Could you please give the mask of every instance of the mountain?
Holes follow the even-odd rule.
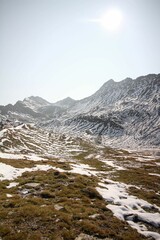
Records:
[[[44,120],[47,120],[54,117],[58,117],[62,114],[61,113],[65,111],[65,109],[61,107],[57,106],[52,103],[50,103],[44,99],[40,97],[36,96],[32,96],[27,98],[26,98],[22,101],[17,101],[16,104],[12,105],[13,104],[9,104],[5,106],[0,106],[0,111],[2,116],[3,115],[8,116],[9,119],[17,119],[24,122],[32,122]]]
[[[128,105],[133,104],[136,102],[138,103],[143,102],[147,102],[148,103],[154,99],[153,101],[157,101],[159,91],[160,79],[160,75],[151,74],[146,76],[140,77],[134,80],[130,78],[126,78],[126,79],[120,82],[115,82],[114,80],[110,80],[103,85],[98,91],[89,97],[79,101],[75,106],[73,110],[73,111],[78,112],[84,113],[91,112],[96,114],[104,111],[113,111],[114,107],[114,111],[119,109],[128,107]]]
[[[48,106],[52,104],[50,103],[44,99],[40,97],[36,96],[33,96],[26,98],[23,100],[23,104],[27,105],[25,106],[30,108],[35,111],[36,111],[41,107]]]
[[[77,101],[70,98],[66,98],[55,103],[50,103],[39,97],[33,97],[26,98],[22,101],[18,101],[15,105],[0,106],[1,115],[14,119],[16,118],[22,121],[27,121],[35,123],[39,126],[60,131],[74,132],[76,134],[87,134],[91,136],[99,136],[103,137],[103,142],[107,142],[109,144],[121,146],[121,145],[129,147],[132,146],[160,146],[160,74],[150,74],[148,75],[139,77],[136,79],[127,78],[120,82],[116,82],[112,79],[103,84],[103,85],[99,90],[89,97]]]
[[[1,189],[0,199],[1,203],[0,212],[1,219],[0,224],[0,239],[70,239],[107,240],[122,239],[139,240],[160,239],[160,194],[159,190],[160,164],[160,75],[151,74],[134,80],[128,78],[120,82],[109,80],[94,94],[84,99],[77,101],[67,98],[55,103],[50,103],[39,97],[30,97],[18,102],[14,105],[0,106],[0,173]]]
[[[33,119],[40,117],[40,114],[35,111],[31,108],[26,105],[24,101],[17,101],[16,104],[12,105],[13,104],[9,104],[5,106],[0,106],[0,111],[2,115],[8,116],[8,118],[13,119],[15,118],[20,119],[23,121],[31,121]]]
[[[84,131],[89,130],[94,134],[102,135],[112,139],[114,137],[116,141],[122,141],[130,145],[133,141],[141,144],[156,145],[160,145],[160,78],[160,74],[151,74],[149,75],[140,77],[134,80],[128,78],[120,82],[114,82],[112,79],[107,82],[95,93],[91,96],[80,101],[72,108],[72,114],[76,116],[68,120],[67,120],[65,124],[71,126],[76,131]]]
[[[68,97],[64,99],[56,102],[55,105],[58,106],[65,108],[69,108],[73,107],[76,103],[76,100],[73,99],[69,97]]]

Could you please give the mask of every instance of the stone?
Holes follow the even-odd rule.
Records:
[[[33,187],[34,188],[40,186],[40,184],[38,183],[26,183],[25,186],[29,187]]]
[[[82,233],[77,237],[76,236],[75,240],[114,240],[110,238],[102,238],[104,239],[100,238],[99,238],[92,236]]]

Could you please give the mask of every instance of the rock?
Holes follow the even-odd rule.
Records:
[[[19,192],[23,195],[25,195],[29,194],[29,190],[28,189],[24,189],[21,191]]]
[[[12,198],[14,196],[10,194],[6,194],[6,195],[8,198]]]
[[[94,219],[99,217],[101,215],[99,214],[94,214],[88,217]]]
[[[58,204],[57,204],[54,205],[55,210],[59,211],[60,210],[64,208],[60,205]]]
[[[38,183],[26,183],[25,186],[34,188],[40,186],[40,184]]]
[[[103,238],[103,239],[95,237],[82,233],[77,237],[76,236],[75,240],[114,240],[110,238]]]

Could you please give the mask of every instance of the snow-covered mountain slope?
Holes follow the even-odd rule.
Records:
[[[31,124],[23,124],[23,123],[16,127],[11,127],[4,129],[0,131],[0,152],[7,154],[12,153],[10,154],[15,154],[32,155],[36,155],[48,157],[51,155],[56,158],[57,157],[64,157],[64,158],[69,156],[68,154],[76,149],[78,152],[78,144],[75,145],[75,138],[73,142],[73,138],[68,136],[68,137],[63,134],[57,134],[47,130],[35,127],[35,125]]]
[[[23,100],[23,104],[24,103],[26,107],[30,108],[35,111],[39,111],[38,110],[40,107],[49,106],[52,104],[50,103],[44,99],[40,97],[36,96],[35,98],[35,96],[31,96],[31,97],[26,98]]]
[[[49,103],[45,100],[39,97],[34,97],[30,96],[32,97],[26,98],[22,101],[17,101],[14,105],[10,104],[9,104],[5,106],[0,106],[0,111],[2,115],[8,116],[9,119],[13,119],[17,118],[19,120],[28,122],[33,121],[37,118],[42,118],[43,116],[43,114],[38,111],[38,108],[46,106],[51,105],[51,103]]]
[[[155,145],[160,145],[160,75],[151,74],[146,76],[138,78],[134,80],[128,78],[120,82],[115,82],[111,80],[107,82],[93,95],[78,102],[69,112],[76,117],[72,117],[65,122],[65,125],[69,125],[77,131],[86,131],[90,130],[93,134],[97,134],[111,137],[116,139],[125,136],[125,139],[134,139],[138,144]]]
[[[59,106],[65,108],[69,108],[73,107],[76,103],[77,101],[69,97],[68,97],[64,99],[56,102],[54,105]]]
[[[126,78],[126,79],[120,82],[115,82],[114,80],[110,80],[103,85],[98,91],[89,97],[78,101],[76,105],[72,109],[72,111],[80,113],[91,113],[96,115],[102,113],[106,111],[120,111],[124,109],[129,108],[135,104],[138,103],[138,104],[143,103],[143,106],[149,108],[147,109],[153,108],[158,101],[160,101],[159,96],[160,92],[160,74],[156,75],[157,74],[152,74],[140,77],[134,80],[130,78]]]
[[[144,145],[160,146],[160,74],[150,74],[148,75],[139,77],[135,80],[128,78],[120,82],[115,82],[114,80],[110,80],[103,85],[99,90],[89,97],[78,101],[68,98],[64,99],[53,104],[39,97],[30,97],[18,102],[14,105],[0,106],[1,115],[6,116],[13,119],[17,119],[23,122],[31,122],[35,123],[39,126],[49,128],[49,129],[58,128],[58,131],[63,130],[73,131],[78,134],[86,132],[92,135],[101,135],[105,138],[111,140],[113,144],[116,142],[122,143],[122,138],[124,142],[128,142],[127,146],[134,143]]]
[[[9,104],[5,106],[0,106],[0,111],[3,116],[6,116],[11,120],[17,119],[23,122],[35,122],[43,120],[46,120],[61,116],[65,109],[59,106],[48,102],[42,98],[38,97],[31,96],[31,97],[26,98],[22,101],[17,101],[16,104],[12,105],[13,104]]]

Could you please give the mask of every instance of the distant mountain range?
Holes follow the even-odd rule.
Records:
[[[131,144],[147,146],[160,146],[160,74],[150,74],[148,75],[139,77],[135,80],[128,78],[120,82],[116,82],[112,80],[107,81],[99,90],[89,97],[77,101],[69,97],[55,103],[50,103],[42,98],[33,96],[26,98],[22,101],[18,101],[15,105],[9,104],[5,106],[0,106],[0,114],[1,118],[13,121],[16,119],[22,122],[30,122],[34,123],[38,126],[44,127],[50,129],[57,129],[63,131],[71,131],[78,134],[88,134],[94,136],[101,136],[109,142],[113,144],[124,144],[124,146],[130,146]]]

